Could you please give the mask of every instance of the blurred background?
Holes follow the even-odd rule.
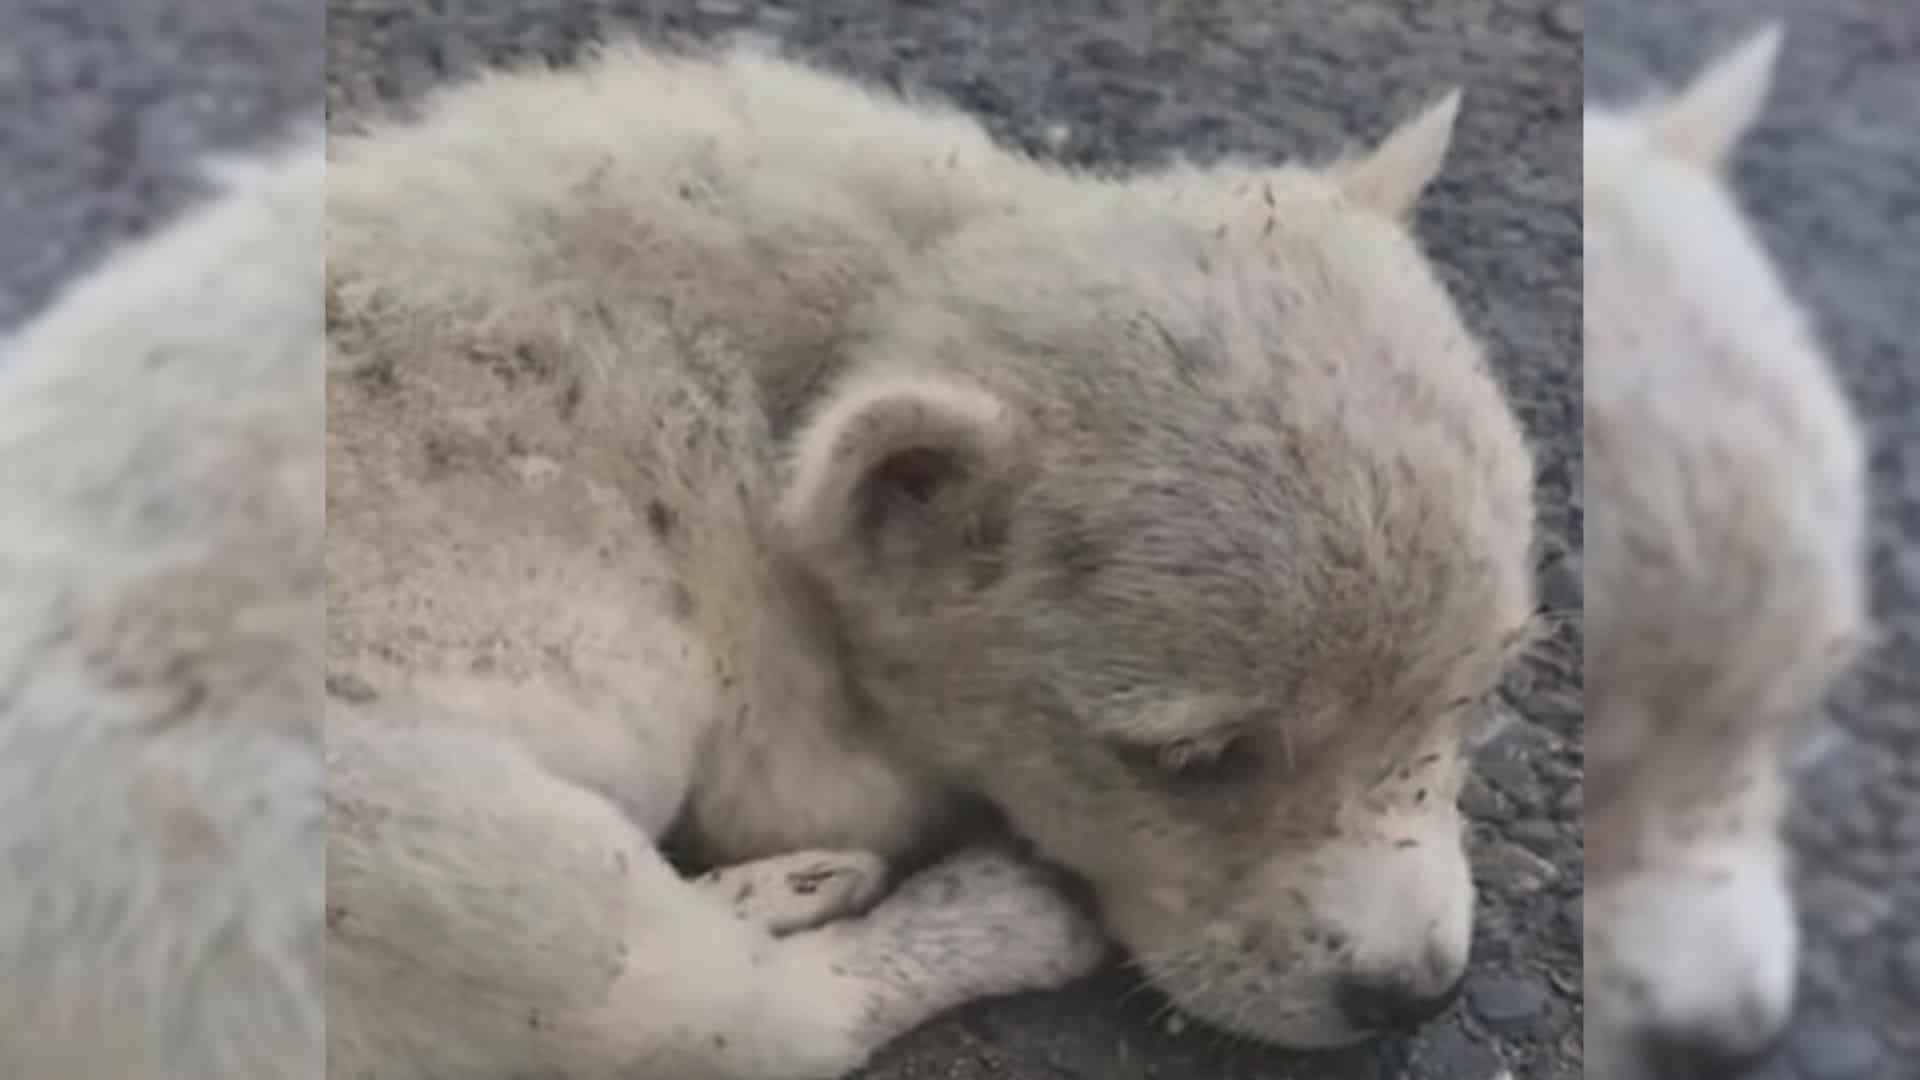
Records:
[[[1920,702],[1920,350],[1920,62],[1920,4],[1888,0],[1587,0],[1584,87],[1593,100],[1616,101],[1657,84],[1678,86],[1768,18],[1783,18],[1786,34],[1769,104],[1735,158],[1733,184],[1793,294],[1807,306],[1872,439],[1874,605],[1886,645],[1838,688],[1829,708],[1834,723],[1806,749],[1789,835],[1799,861],[1796,884],[1807,939],[1798,1015],[1780,1055],[1758,1075],[1765,1080],[1843,1080],[1920,1077]]]

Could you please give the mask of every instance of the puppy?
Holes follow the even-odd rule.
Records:
[[[1181,1008],[1238,1034],[1300,1047],[1339,1044],[1418,1024],[1451,1002],[1465,970],[1473,896],[1456,809],[1462,730],[1523,641],[1533,612],[1531,457],[1480,352],[1405,227],[1412,204],[1442,163],[1458,99],[1446,97],[1365,153],[1319,166],[1177,166],[1126,177],[1076,173],[997,148],[972,119],[751,50],[679,55],[622,45],[574,70],[497,72],[333,143],[329,190],[330,1012],[334,1077],[404,1078],[555,1071],[570,1077],[830,1077],[931,1015],[977,996],[1059,985],[1090,969],[1110,933]],[[994,851],[961,853],[887,896],[882,867],[926,856],[948,824],[984,806],[1089,887],[1099,928],[1027,862]],[[683,880],[656,852],[665,839],[697,852],[719,875]]]

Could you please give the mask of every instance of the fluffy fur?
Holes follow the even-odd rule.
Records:
[[[0,1076],[91,1080],[311,1080],[324,1053],[322,716],[323,370],[323,153],[314,137],[294,152],[221,170],[227,193],[78,282],[0,355],[0,869]]]
[[[1308,1047],[1413,1024],[1447,1003],[1465,967],[1473,896],[1455,809],[1461,727],[1522,640],[1532,611],[1530,456],[1480,354],[1403,224],[1445,154],[1457,99],[1444,99],[1366,154],[1318,168],[1228,164],[1103,179],[1009,155],[957,111],[891,98],[753,50],[685,57],[620,46],[577,70],[502,73],[441,93],[410,120],[334,140],[329,189],[330,1008],[333,1076],[390,1080],[483,1073],[791,1079],[838,1076],[905,1029],[966,998],[1064,983],[1097,963],[1103,940],[1044,874],[1001,852],[962,852],[872,906],[876,867],[923,854],[947,826],[983,806],[1089,886],[1103,924],[1181,1007],[1235,1032]],[[738,881],[781,882],[794,859],[847,883],[830,902],[780,901],[777,921],[753,911],[760,892],[679,879],[655,851],[668,836]]]
[[[1763,1050],[1784,1025],[1791,1006],[1797,940],[1778,825],[1785,797],[1782,748],[1866,635],[1863,562],[1866,508],[1863,439],[1816,343],[1729,194],[1721,174],[1732,149],[1760,112],[1780,35],[1769,29],[1720,61],[1674,97],[1627,110],[1588,109],[1585,119],[1585,337],[1587,810],[1586,992],[1589,1069],[1608,1080],[1730,1074],[1734,1063]]]

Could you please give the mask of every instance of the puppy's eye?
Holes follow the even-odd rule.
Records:
[[[1119,747],[1119,755],[1136,769],[1149,772],[1159,779],[1187,782],[1223,782],[1248,774],[1255,763],[1252,742],[1236,733],[1208,737],[1179,737],[1154,745],[1124,744]]]
[[[1231,747],[1231,743],[1217,743],[1210,745],[1187,739],[1177,739],[1162,747],[1159,754],[1161,766],[1171,772],[1180,773],[1199,772],[1217,766],[1219,761]]]

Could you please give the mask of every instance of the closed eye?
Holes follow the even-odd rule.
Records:
[[[1227,783],[1251,774],[1258,767],[1258,751],[1252,739],[1239,732],[1227,732],[1214,735],[1179,737],[1156,743],[1123,742],[1114,744],[1117,755],[1132,769],[1158,781],[1188,784],[1208,784]]]

